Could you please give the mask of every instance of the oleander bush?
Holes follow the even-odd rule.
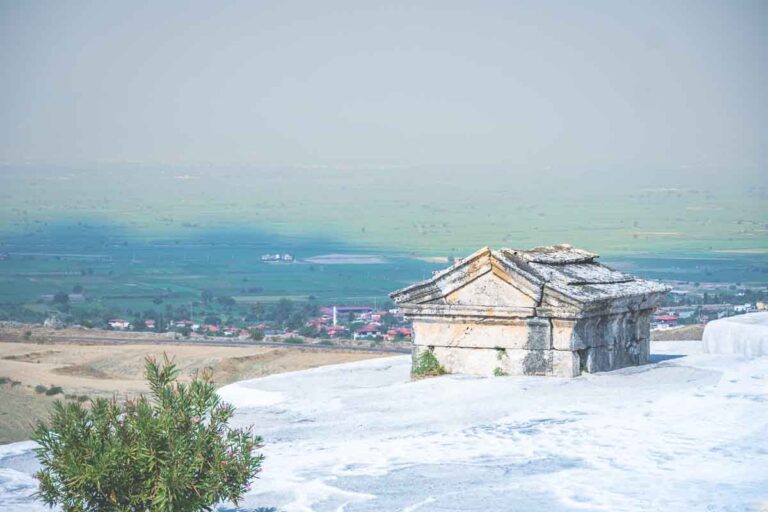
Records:
[[[32,438],[40,445],[35,451],[42,468],[35,475],[39,482],[38,498],[50,506],[58,505],[65,511],[176,511],[180,512],[210,510],[218,503],[230,501],[236,504],[248,489],[249,481],[260,472],[263,456],[257,452],[262,440],[249,429],[233,429],[228,424],[234,412],[234,406],[220,401],[209,372],[197,376],[188,384],[177,382],[178,368],[166,358],[159,364],[152,358],[146,359],[145,372],[151,394],[120,404],[114,399],[97,398],[88,404],[56,401],[48,424],[39,424]]]

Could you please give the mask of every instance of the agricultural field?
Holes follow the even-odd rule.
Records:
[[[759,172],[750,183],[730,183],[721,174],[638,173],[634,178],[589,172],[556,173],[546,169],[532,173],[481,167],[472,171],[446,168],[223,167],[198,166],[168,167],[133,164],[78,167],[33,166],[3,167],[0,171],[0,304],[23,304],[28,311],[45,311],[45,301],[58,292],[75,293],[71,307],[142,311],[172,305],[193,307],[204,289],[246,305],[286,298],[327,303],[383,303],[389,291],[426,277],[449,262],[482,246],[528,247],[565,242],[599,252],[607,264],[648,277],[668,280],[757,283],[768,283],[768,189]],[[261,263],[262,253],[293,253],[294,263]]]
[[[245,234],[230,234],[231,238],[223,240],[219,237],[191,242],[131,239],[126,245],[109,235],[101,236],[90,230],[74,227],[63,229],[63,235],[41,238],[33,237],[5,243],[7,259],[0,262],[0,303],[23,303],[31,310],[45,308],[57,292],[69,293],[71,308],[113,309],[117,317],[126,311],[163,310],[167,305],[196,307],[204,290],[213,297],[231,297],[241,305],[276,302],[283,297],[296,301],[314,300],[319,303],[382,304],[392,289],[428,276],[435,265],[402,255],[383,255],[376,264],[338,263],[312,263],[303,256],[334,249],[320,243],[303,242],[297,239],[263,239]],[[292,263],[262,263],[260,254],[275,251],[296,254],[297,261]]]

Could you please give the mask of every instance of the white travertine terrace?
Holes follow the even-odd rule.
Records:
[[[734,354],[746,357],[753,357],[768,356],[768,312],[759,312],[720,319],[707,323],[704,331],[702,340],[704,352],[716,354]]]
[[[648,363],[650,316],[669,288],[660,283],[639,279],[597,263],[597,255],[568,245],[556,245],[527,250],[483,248],[430,278],[389,295],[414,323],[414,361],[422,351],[431,350],[448,372],[482,375],[549,375],[569,377],[577,376],[583,371],[592,373]]]

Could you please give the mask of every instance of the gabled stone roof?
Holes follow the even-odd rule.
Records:
[[[597,262],[598,255],[566,245],[554,245],[527,250],[511,249],[492,250],[486,247],[481,249],[428,279],[392,293],[390,297],[398,304],[407,306],[426,305],[438,306],[445,296],[491,270],[521,292],[535,300],[536,308],[547,309],[565,308],[583,310],[599,308],[619,309],[652,307],[669,288],[661,283],[640,279],[628,274],[614,270]],[[494,304],[501,309],[509,304]]]
[[[529,250],[503,249],[501,251],[519,266],[546,283],[547,288],[583,303],[594,301],[600,301],[667,292],[670,288],[658,282],[640,279],[628,274],[614,270],[597,262],[598,255],[566,245],[545,246]]]

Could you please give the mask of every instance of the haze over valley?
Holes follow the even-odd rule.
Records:
[[[120,508],[235,512],[522,510],[529,511],[768,510],[768,386],[768,2],[761,0],[584,1],[465,1],[233,0],[225,2],[38,0],[0,3],[0,444],[0,510],[41,511],[65,502]]]

